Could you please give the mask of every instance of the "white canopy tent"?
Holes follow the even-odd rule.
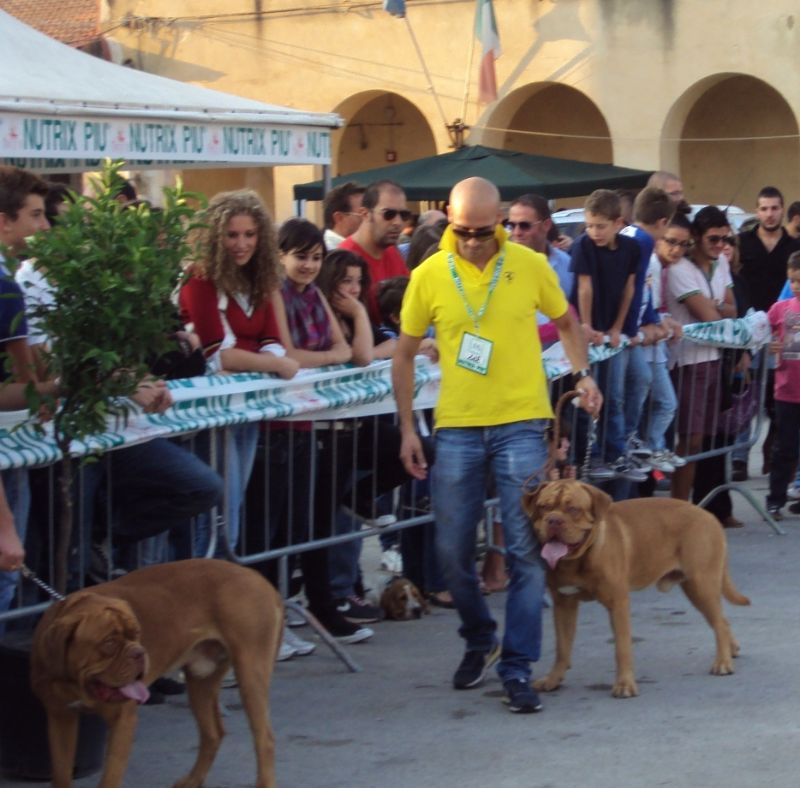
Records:
[[[263,103],[153,75],[98,59],[58,42],[0,10],[0,159],[18,166],[49,171],[74,172],[96,169],[104,158],[124,159],[136,168],[154,167],[243,166],[286,164],[329,165],[331,154],[331,131],[344,123],[337,114],[306,112]]]

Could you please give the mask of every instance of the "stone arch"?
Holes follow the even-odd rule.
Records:
[[[436,144],[430,125],[422,113],[412,102],[396,93],[378,90],[374,90],[355,94],[342,102],[333,110],[345,118],[346,124],[334,133],[332,143],[334,175],[389,165],[437,154]],[[394,152],[394,160],[390,160],[390,152]]]
[[[775,185],[783,191],[787,202],[800,198],[800,143],[797,118],[790,105],[780,92],[766,82],[751,75],[731,73],[709,75],[688,88],[673,104],[663,125],[661,145],[661,167],[680,173],[688,200],[695,203],[734,204],[751,209],[758,191],[764,185]],[[731,141],[701,141],[734,137]]]
[[[495,130],[483,130],[480,143],[493,147],[599,163],[613,163],[613,149],[608,124],[596,104],[582,92],[568,85],[549,82],[538,82],[521,87],[502,99],[486,118],[485,126]],[[543,136],[521,133],[531,131],[563,136]],[[579,139],[569,135],[585,135],[599,139]],[[474,134],[470,142],[477,141]]]

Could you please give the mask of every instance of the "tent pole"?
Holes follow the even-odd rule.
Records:
[[[325,195],[331,190],[332,186],[332,182],[331,169],[330,164],[323,164],[323,191]]]

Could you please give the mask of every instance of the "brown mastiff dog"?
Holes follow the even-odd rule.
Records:
[[[662,592],[679,583],[687,597],[706,619],[715,633],[717,651],[710,673],[724,676],[734,672],[732,660],[740,650],[722,610],[721,597],[736,605],[750,605],[749,600],[738,593],[728,573],[725,535],[717,519],[703,509],[681,500],[660,498],[636,499],[616,503],[600,489],[579,482],[566,480],[543,484],[523,497],[523,506],[530,517],[541,548],[541,555],[548,565],[547,580],[553,597],[556,640],[556,659],[549,673],[534,684],[538,690],[550,691],[559,687],[570,665],[579,601],[597,600],[609,610],[616,648],[616,680],[611,694],[623,699],[639,694],[634,674],[628,593],[655,584]]]
[[[268,694],[273,666],[282,636],[283,605],[275,589],[257,572],[220,560],[194,559],[143,568],[117,580],[74,593],[49,608],[35,630],[32,655],[32,687],[46,708],[55,788],[71,786],[78,726],[78,708],[88,709],[104,717],[110,731],[101,788],[112,788],[122,783],[137,723],[137,706],[148,698],[147,684],[174,668],[184,668],[188,696],[200,733],[199,753],[191,771],[174,785],[184,788],[200,787],[211,766],[224,734],[219,708],[220,682],[232,664],[253,735],[257,764],[257,788],[274,788],[274,738],[268,716]]]

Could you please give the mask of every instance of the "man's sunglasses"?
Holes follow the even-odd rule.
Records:
[[[403,209],[402,210],[387,208],[380,209],[374,209],[381,213],[385,221],[393,221],[398,215],[402,221],[406,222],[411,218],[412,214],[411,210]]]
[[[455,235],[460,238],[465,239],[485,240],[495,235],[495,228],[490,226],[479,228],[465,228],[456,226],[452,226],[452,230]]]
[[[533,222],[527,221],[513,222],[509,220],[504,223],[505,228],[512,233],[517,228],[523,232],[529,232],[532,228],[541,223],[541,220]]]
[[[736,242],[736,236],[725,236],[713,234],[706,236],[706,239],[709,243],[714,244],[722,243],[728,245],[735,246]]]

